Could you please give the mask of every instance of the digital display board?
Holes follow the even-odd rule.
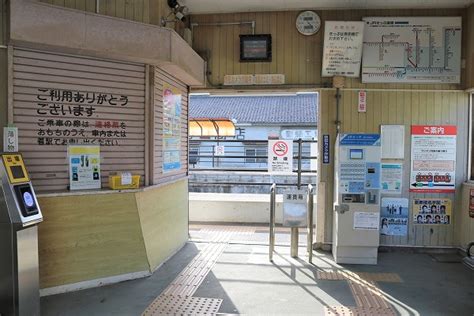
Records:
[[[272,57],[272,49],[271,34],[261,34],[257,35],[240,35],[240,61],[243,62],[253,61],[254,62],[270,62]]]

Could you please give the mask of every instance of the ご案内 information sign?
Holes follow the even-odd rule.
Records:
[[[410,192],[427,193],[451,193],[455,191],[456,152],[456,138],[457,130],[456,126],[444,125],[413,125],[412,129],[410,188]]]

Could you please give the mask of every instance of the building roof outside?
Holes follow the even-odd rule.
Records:
[[[235,124],[272,125],[316,125],[317,121],[317,114],[318,94],[298,94],[296,95],[260,96],[225,96],[191,95],[189,101],[189,119],[203,119],[208,118],[213,119],[224,118],[235,120]]]

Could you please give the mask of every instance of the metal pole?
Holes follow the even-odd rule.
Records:
[[[96,12],[94,13],[99,14],[100,12],[100,0],[96,0]]]
[[[313,187],[310,183],[308,186],[308,216],[307,237],[307,245],[308,257],[309,263],[312,263],[313,251],[313,228],[314,224],[313,224],[314,202],[314,195],[313,197],[314,192]]]
[[[295,258],[298,257],[298,244],[299,234],[298,227],[291,227],[291,257]]]
[[[269,234],[269,261],[273,263],[273,256],[275,240],[274,225],[275,221],[276,191],[276,185],[274,182],[271,187],[270,194],[271,194],[270,199],[270,213]]]
[[[297,185],[298,191],[301,187],[301,182],[302,164],[302,158],[301,160],[302,154],[302,138],[298,139],[298,161],[297,176],[298,176],[297,181]]]

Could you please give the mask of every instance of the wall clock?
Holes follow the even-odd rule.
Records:
[[[296,19],[296,27],[299,32],[304,35],[312,35],[318,32],[321,26],[321,20],[317,13],[313,11],[304,11],[300,13],[299,13]]]

